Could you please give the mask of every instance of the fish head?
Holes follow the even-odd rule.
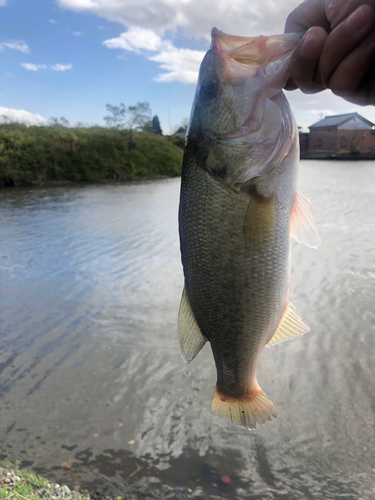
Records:
[[[288,153],[293,142],[297,139],[295,122],[282,89],[289,77],[288,67],[291,56],[302,35],[298,34],[287,34],[275,36],[262,36],[250,38],[227,35],[214,28],[212,32],[212,44],[201,65],[194,104],[188,130],[188,137],[197,145],[196,150],[200,152],[199,164],[204,164],[204,168],[231,184],[241,185],[250,179],[264,174],[273,166],[278,165]]]

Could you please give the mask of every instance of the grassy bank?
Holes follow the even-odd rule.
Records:
[[[36,475],[32,472],[24,470],[20,470],[19,463],[13,464],[8,461],[0,461],[0,499],[13,500],[60,500],[64,499],[75,500],[89,500],[91,496],[87,493],[82,493],[70,490],[66,485],[60,485],[50,482],[46,479]]]
[[[31,471],[24,470],[20,468],[20,462],[12,463],[6,460],[0,461],[0,500],[202,500],[200,493],[195,493],[189,488],[175,486],[175,487],[160,484],[158,489],[151,490],[147,487],[142,485],[130,484],[124,481],[118,481],[112,477],[102,482],[99,480],[95,486],[91,485],[91,491],[83,490],[76,484],[75,489],[70,489],[67,485],[54,483],[38,475]],[[100,475],[98,472],[98,479]]]
[[[91,182],[121,180],[142,176],[166,175],[171,176],[180,175],[183,152],[176,138],[162,136],[147,132],[133,132],[131,142],[129,131],[104,128],[28,127],[17,124],[0,125],[0,186],[30,184],[41,184],[52,181],[87,181]]]

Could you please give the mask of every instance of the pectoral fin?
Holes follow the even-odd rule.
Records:
[[[292,339],[296,337],[301,336],[308,332],[310,329],[301,319],[294,311],[294,306],[289,302],[287,308],[277,329],[275,333],[271,339],[266,345],[266,347]]]
[[[297,192],[293,204],[291,218],[291,235],[300,243],[302,243],[311,248],[318,248],[321,244],[321,239],[315,224],[315,213],[311,204],[301,193]]]
[[[264,247],[271,244],[275,229],[276,222],[275,207],[275,201],[273,197],[268,198],[264,198],[256,194],[250,197],[244,225],[244,234],[245,242],[250,251]]]
[[[192,311],[185,287],[184,287],[181,300],[178,317],[178,331],[180,343],[180,351],[183,362],[188,363],[194,359],[208,340],[203,336]]]

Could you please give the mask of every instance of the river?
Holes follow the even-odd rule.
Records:
[[[313,500],[317,499],[374,500],[375,489],[375,162],[301,161],[300,191],[312,201],[323,244],[317,251],[292,242],[292,279],[290,297],[299,314],[312,330],[303,337],[263,351],[258,372],[259,383],[278,408],[279,418],[252,432],[236,428],[209,411],[215,380],[215,370],[209,344],[189,366],[181,361],[177,342],[176,319],[183,283],[177,228],[179,178],[123,184],[1,189],[0,194],[0,457],[16,460],[57,482],[84,485],[99,495],[105,492],[132,498],[148,492],[158,498]],[[223,475],[230,478],[229,484],[222,480]]]

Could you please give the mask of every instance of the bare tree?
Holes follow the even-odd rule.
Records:
[[[109,128],[115,128],[120,129],[125,128],[126,124],[126,120],[127,108],[123,102],[118,106],[113,106],[109,104],[106,105],[106,108],[110,115],[104,117],[104,120]]]
[[[123,102],[118,106],[107,104],[106,108],[110,115],[105,116],[104,119],[108,127],[112,128],[133,130],[134,129],[141,129],[144,124],[151,119],[151,111],[150,104],[146,101],[142,102],[138,102],[136,105],[130,106],[126,106]]]
[[[61,117],[60,119],[56,117],[51,117],[49,120],[48,124],[49,126],[54,128],[65,127],[69,127],[69,122],[65,117]]]
[[[118,106],[113,106],[107,103],[106,108],[110,115],[103,117],[108,127],[120,129],[127,129],[129,132],[129,139],[128,143],[129,159],[130,166],[132,167],[132,149],[134,148],[133,137],[133,130],[142,129],[145,123],[151,119],[151,111],[150,104],[146,101],[140,102],[132,106],[126,106],[123,102]]]

